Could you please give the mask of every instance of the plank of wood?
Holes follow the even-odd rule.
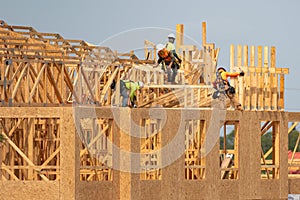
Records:
[[[262,46],[258,46],[257,49],[258,62],[257,64],[258,70],[260,70],[261,71],[257,73],[258,85],[258,91],[257,89],[258,97],[258,105],[257,109],[260,110],[264,109],[263,108],[264,102],[263,96],[264,80],[264,74],[262,72]]]
[[[59,103],[63,103],[63,100],[60,93],[59,89],[58,89],[52,73],[49,67],[45,69],[47,69],[47,72],[48,78],[54,90],[55,94],[58,99]]]
[[[40,70],[38,75],[31,90],[28,101],[31,102],[34,94],[35,94],[37,87],[41,79],[43,74],[44,74],[44,71],[47,65],[48,64],[43,64],[42,69]]]
[[[270,103],[271,97],[270,99],[271,94],[270,85],[270,75],[268,72],[264,74],[264,95],[263,93],[264,99],[264,110],[269,110],[270,108]],[[265,46],[264,49],[264,67],[265,69],[269,69],[269,50],[268,46]]]
[[[28,65],[28,63],[24,66],[23,70],[22,70],[20,75],[13,90],[12,95],[12,99],[14,99],[16,95],[20,85],[23,78],[26,74],[26,73],[28,70],[29,63]]]
[[[250,87],[250,93],[251,97],[250,110],[257,110],[257,76],[256,69],[255,67],[253,71],[250,71],[250,82],[251,80]],[[251,46],[250,57],[250,66],[255,66],[255,46]],[[249,70],[249,65],[248,68]]]
[[[271,84],[270,82],[271,88],[271,110],[277,110],[278,108],[278,77],[275,73],[271,73]],[[276,47],[272,46],[274,47],[271,47],[271,61],[270,68],[272,69],[276,68]]]

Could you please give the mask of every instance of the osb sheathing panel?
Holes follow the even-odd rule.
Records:
[[[0,199],[3,200],[44,200],[48,199],[55,200],[59,200],[60,198],[60,189],[59,182],[57,181],[46,182],[44,181],[0,181]]]
[[[240,113],[239,124],[239,132],[238,130],[239,138],[238,150],[239,156],[239,191],[238,191],[240,199],[246,198],[249,199],[255,198],[259,193],[259,184],[252,184],[255,183],[259,183],[260,179],[260,137],[259,132],[260,125],[256,118],[255,113],[246,112],[244,113]],[[236,193],[235,188],[233,188],[227,192],[232,193],[230,192]]]
[[[114,187],[113,182],[101,182],[91,181],[93,182],[79,181],[81,182],[77,183],[77,194],[78,194],[76,199],[78,200],[82,200],[105,199],[119,199],[119,195],[115,192],[119,189],[115,188]]]
[[[278,180],[261,180],[260,188],[261,194],[259,197],[262,199],[274,199],[279,198],[277,199],[283,198],[287,198],[288,195],[287,190],[288,184],[282,185],[279,183],[282,181]]]
[[[61,149],[60,154],[60,195],[61,199],[75,199],[77,195],[76,192],[76,184],[79,180],[79,166],[80,162],[79,149],[79,137],[75,130],[74,118],[72,117],[73,113],[71,108],[61,108],[61,118],[62,122],[60,138],[60,145]]]
[[[27,107],[1,107],[0,112],[0,118],[14,118],[18,117],[23,118],[37,118],[41,117],[48,118],[58,118],[61,116],[61,112],[62,108],[56,107],[50,107],[52,108],[46,107],[33,107],[35,108]]]
[[[161,199],[163,191],[161,188],[161,181],[145,180],[144,181],[140,181],[139,185],[141,186],[138,188],[137,188],[139,191],[139,195],[137,196],[135,196],[131,199],[135,199],[148,200]],[[146,194],[148,195],[145,195]]]
[[[20,199],[19,197],[27,197],[22,199],[39,199],[52,196],[46,199],[105,199],[286,199],[288,193],[299,193],[300,184],[298,179],[287,180],[287,122],[299,119],[299,115],[280,112],[242,112],[230,111],[226,112],[226,120],[239,121],[239,180],[220,180],[219,153],[219,140],[206,157],[206,176],[204,180],[194,181],[185,180],[184,173],[184,155],[179,156],[172,164],[162,169],[162,180],[154,181],[146,181],[140,180],[139,174],[130,174],[113,170],[113,182],[79,182],[79,146],[74,127],[74,123],[72,115],[73,108],[2,108],[0,116],[19,117],[62,117],[62,133],[61,144],[65,146],[61,151],[61,178],[59,182],[0,182],[1,186],[0,194],[7,199]],[[139,152],[140,146],[139,138],[129,136],[124,130],[130,130],[135,133],[142,130],[132,125],[143,118],[154,118],[162,119],[166,116],[166,123],[162,130],[162,146],[169,144],[174,137],[179,137],[179,141],[174,150],[184,152],[184,128],[179,121],[191,119],[198,119],[205,120],[208,127],[211,120],[211,111],[205,111],[182,109],[131,109],[125,108],[113,110],[109,108],[83,108],[83,113],[85,117],[92,115],[101,118],[114,118],[114,144],[128,151]],[[261,180],[260,173],[260,121],[280,121],[280,180]],[[114,152],[113,165],[130,165],[131,158],[121,158],[119,152]],[[170,155],[162,153],[162,161],[170,160]],[[38,194],[36,190],[45,191],[45,194]],[[216,136],[219,137],[219,133],[215,132]]]
[[[289,179],[288,182],[289,189],[288,193],[291,194],[300,194],[300,179]]]

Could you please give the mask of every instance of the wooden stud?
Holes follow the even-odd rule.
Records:
[[[265,71],[264,76],[264,110],[269,110],[270,108],[270,103],[271,97],[270,99],[271,94],[270,87],[270,74],[268,68],[269,70],[269,49],[266,45],[264,48],[264,67]]]
[[[274,73],[271,72],[270,74],[270,78],[271,84],[270,82],[271,92],[271,110],[277,110],[278,104],[278,76]],[[271,61],[270,68],[272,69],[276,68],[276,47],[271,47]]]
[[[202,22],[202,47],[205,47],[206,45],[206,22]]]
[[[180,46],[184,44],[184,25],[182,24],[177,24],[176,27],[176,52],[180,52],[179,51]]]
[[[234,68],[235,64],[235,49],[234,45],[230,45],[230,71],[232,72]],[[230,84],[233,85],[234,85],[234,80],[231,80],[230,78]]]
[[[239,104],[240,102],[243,108],[245,104],[244,99],[244,82],[243,77],[238,77],[235,81],[236,84],[234,85],[236,88],[236,90],[238,97]],[[237,50],[237,66],[239,69],[239,71],[242,67],[243,51],[242,53],[243,48],[242,50],[242,45],[238,45]]]
[[[264,75],[262,71],[262,46],[258,46],[257,49],[258,61],[257,66],[260,71],[260,73],[257,73],[258,85],[258,90],[257,88],[258,96],[258,105],[257,109],[259,110],[263,110],[263,104],[264,106],[263,101],[264,103],[263,95],[264,79]]]
[[[241,78],[244,82],[244,87],[243,89],[245,90],[244,94],[245,104],[244,109],[246,110],[250,110],[251,101],[251,97],[250,93],[251,89],[251,79],[250,72],[247,71],[243,73],[245,73],[245,77],[241,77]],[[244,45],[243,49],[244,55],[244,59],[243,57],[244,63],[244,68],[248,68],[248,46],[246,45]]]
[[[250,110],[256,110],[257,108],[257,79],[257,75],[256,71],[251,72],[250,70],[250,82],[251,80],[250,87],[250,93],[251,97]],[[250,57],[250,66],[254,67],[255,65],[255,46],[251,46]]]

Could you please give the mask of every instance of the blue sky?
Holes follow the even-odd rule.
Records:
[[[185,1],[169,0],[159,1],[155,0],[149,1],[136,0],[118,1],[112,0],[108,1],[98,0],[83,1],[73,0],[58,1],[34,0],[19,1],[13,0],[7,1],[1,0],[0,17],[10,24],[31,26],[42,32],[59,32],[63,37],[73,39],[82,39],[95,44],[100,44],[111,36],[127,30],[148,27],[159,27],[163,29],[144,29],[138,37],[134,34],[136,41],[132,41],[129,36],[122,39],[129,49],[131,43],[139,43],[133,45],[140,45],[143,39],[151,39],[155,42],[164,42],[166,34],[170,31],[164,29],[175,29],[176,24],[181,23],[185,25],[185,33],[201,44],[201,21],[207,21],[207,41],[215,43],[217,47],[221,48],[219,60],[219,65],[229,66],[229,44],[277,46],[277,67],[290,67],[290,73],[286,78],[286,97],[285,106],[288,111],[300,111],[300,107],[297,101],[300,97],[300,87],[298,81],[300,74],[299,66],[300,60],[299,52],[300,42],[300,27],[298,21],[300,17],[299,11],[300,5],[300,0],[290,0],[286,1],[278,0],[260,0],[244,1],[240,0],[214,1]],[[193,41],[187,41],[190,45]],[[111,44],[109,41],[103,44]]]

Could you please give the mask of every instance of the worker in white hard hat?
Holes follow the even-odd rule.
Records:
[[[179,64],[177,63],[172,51],[167,50],[167,49],[164,45],[160,44],[157,45],[157,50],[159,58],[157,64],[153,67],[157,67],[157,66],[162,63],[162,70],[167,71],[168,77],[168,82],[170,82],[174,84],[176,84],[175,82],[175,78],[177,74],[177,71],[179,67]]]
[[[176,39],[174,34],[172,33],[171,32],[168,36],[168,42],[166,44],[166,48],[168,51],[172,51],[173,54],[176,59],[178,60],[179,64],[180,64],[182,60],[181,60],[176,52],[174,42],[175,44],[175,39]]]
[[[127,107],[125,106],[132,107],[137,107],[136,104],[136,100],[137,100],[136,96],[137,94],[137,90],[139,90],[143,88],[144,87],[144,83],[142,81],[136,82],[134,82],[130,80],[120,80],[120,94],[123,98],[122,103],[122,107]]]

